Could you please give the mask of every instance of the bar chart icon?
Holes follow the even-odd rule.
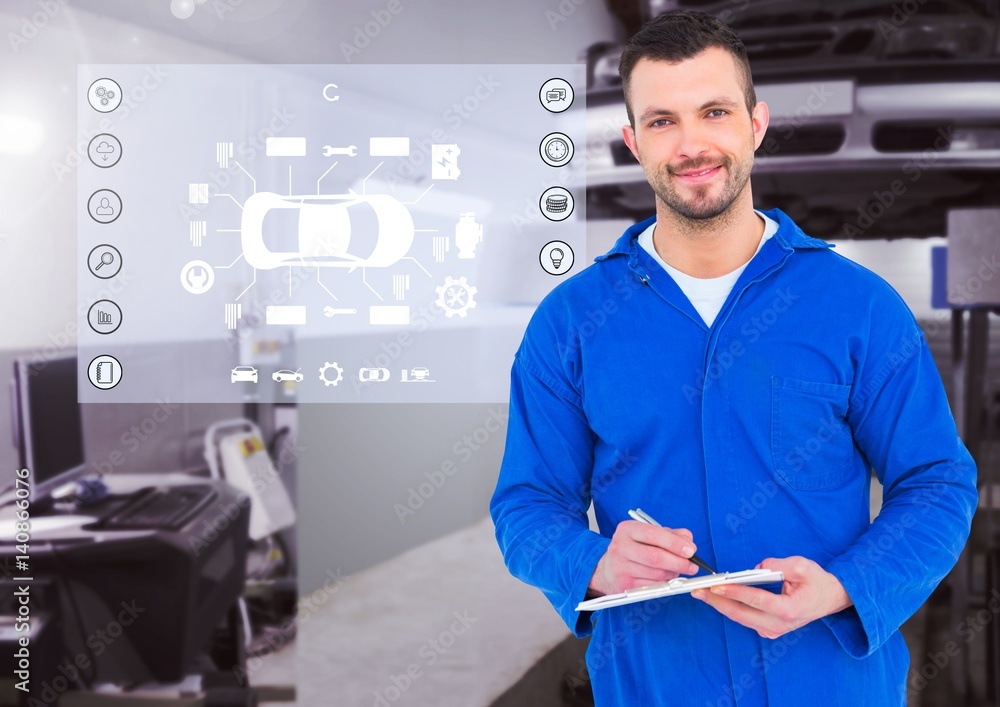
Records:
[[[99,334],[110,334],[116,331],[122,323],[122,312],[119,306],[114,302],[110,300],[100,300],[92,304],[88,312],[88,322],[91,328]]]

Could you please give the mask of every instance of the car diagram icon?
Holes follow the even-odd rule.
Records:
[[[388,267],[395,264],[407,254],[413,241],[414,227],[411,215],[402,203],[388,195],[361,195],[353,194],[296,196],[284,196],[269,192],[258,192],[249,197],[244,205],[240,229],[243,253],[248,264],[261,271],[292,265],[347,268],[352,271],[359,267]],[[289,236],[283,228],[265,232],[265,222],[282,215],[282,210],[294,210],[293,243],[287,243]]]

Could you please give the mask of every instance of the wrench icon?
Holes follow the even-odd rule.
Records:
[[[357,156],[357,147],[353,145],[346,147],[335,148],[327,144],[323,149],[323,155],[329,157],[338,154],[343,154],[352,157]]]

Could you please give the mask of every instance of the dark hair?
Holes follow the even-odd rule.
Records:
[[[645,23],[627,43],[620,58],[619,70],[624,90],[626,107],[630,124],[634,127],[634,118],[629,101],[629,87],[631,75],[636,64],[642,59],[661,60],[674,63],[693,57],[710,47],[717,47],[727,50],[734,58],[742,76],[745,102],[751,114],[757,102],[745,45],[735,31],[719,19],[707,13],[694,11],[675,10],[664,13]]]

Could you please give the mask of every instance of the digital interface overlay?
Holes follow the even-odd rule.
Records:
[[[78,169],[79,399],[83,402],[506,402],[512,358],[535,306],[552,288],[586,265],[584,71],[582,65],[168,65],[84,65],[79,68],[79,127],[86,154]]]

